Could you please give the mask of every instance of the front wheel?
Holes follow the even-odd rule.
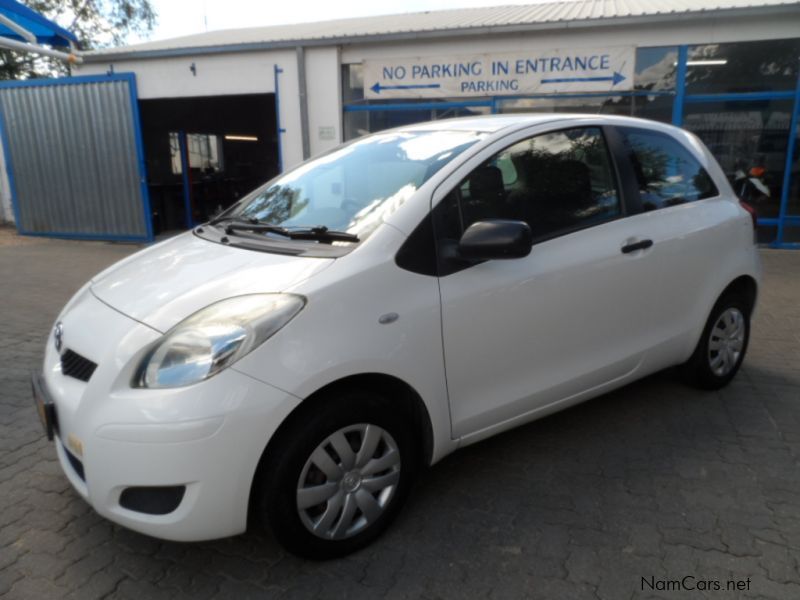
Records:
[[[723,388],[735,376],[743,361],[748,345],[750,333],[750,309],[747,303],[739,296],[731,294],[722,297],[717,303],[712,311],[693,355],[683,367],[684,376],[690,384],[703,389],[713,390]]]
[[[271,446],[261,475],[259,507],[263,521],[287,549],[300,556],[317,559],[332,558],[350,553],[368,544],[386,529],[404,503],[415,470],[416,456],[410,424],[389,401],[369,393],[351,391],[316,402],[298,418],[290,422]]]

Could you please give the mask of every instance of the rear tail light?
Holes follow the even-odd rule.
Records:
[[[757,214],[756,209],[744,201],[740,200],[740,204],[744,210],[745,210],[749,213],[751,217],[754,231],[757,227]]]

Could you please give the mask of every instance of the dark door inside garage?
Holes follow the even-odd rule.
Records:
[[[183,228],[205,221],[278,173],[279,169],[276,135],[275,103],[273,94],[241,95],[143,100],[139,102],[154,228],[156,233]]]

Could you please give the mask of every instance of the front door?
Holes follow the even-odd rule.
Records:
[[[434,219],[441,264],[462,231],[475,221],[496,218],[526,220],[535,235],[533,249],[527,258],[489,261],[469,266],[463,263],[443,272],[440,280],[444,349],[454,437],[461,437],[495,426],[619,379],[638,369],[646,347],[645,322],[653,290],[647,283],[649,249],[622,252],[622,248],[641,240],[625,219],[618,185],[601,128],[583,127],[536,135],[513,144],[482,163],[436,206]]]

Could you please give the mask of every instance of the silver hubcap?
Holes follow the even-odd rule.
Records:
[[[356,424],[338,430],[318,445],[304,465],[298,482],[296,500],[299,515],[306,528],[316,536],[326,539],[343,539],[356,535],[380,517],[392,498],[400,478],[401,463],[399,450],[395,441],[387,431],[374,424]]]
[[[722,313],[712,328],[708,345],[708,359],[711,370],[717,376],[722,377],[730,373],[737,364],[744,346],[746,326],[744,315],[737,308],[729,308]]]

